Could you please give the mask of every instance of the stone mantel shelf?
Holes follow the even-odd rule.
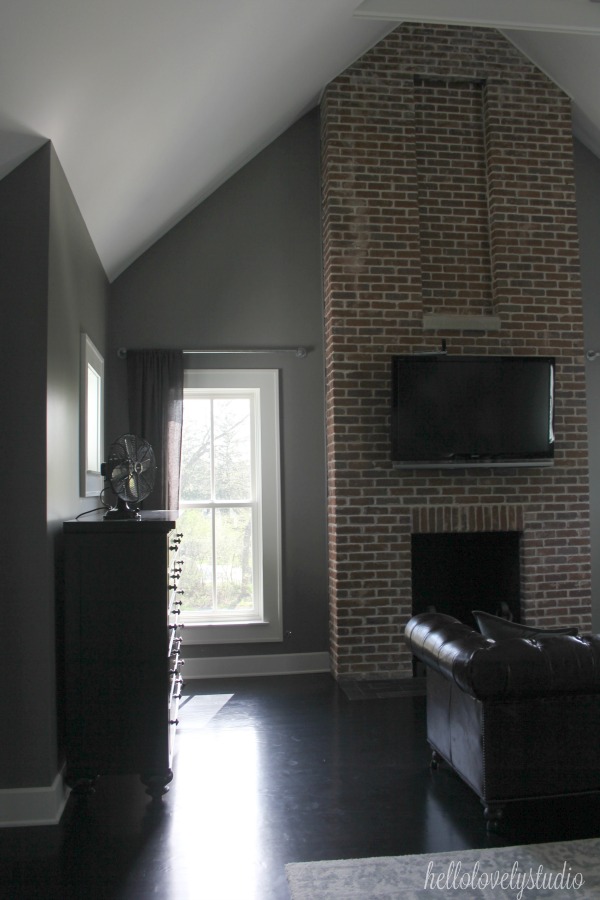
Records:
[[[423,330],[446,331],[499,331],[501,328],[501,321],[499,316],[491,315],[427,314],[423,316]]]

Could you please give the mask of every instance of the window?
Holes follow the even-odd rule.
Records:
[[[279,459],[278,375],[277,370],[190,370],[185,373],[182,460],[180,494],[181,515],[178,526],[183,533],[182,557],[185,561],[179,585],[182,591],[181,619],[186,625],[186,643],[226,643],[282,640]]]
[[[81,423],[80,456],[80,492],[82,497],[97,496],[102,492],[103,480],[100,471],[103,455],[103,391],[104,359],[86,334],[81,334]]]

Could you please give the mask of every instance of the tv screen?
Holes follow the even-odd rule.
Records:
[[[549,357],[450,356],[440,355],[393,356],[392,361],[392,460],[405,464],[421,466],[552,465],[554,452],[554,359]]]

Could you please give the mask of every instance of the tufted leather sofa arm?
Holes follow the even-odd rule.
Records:
[[[405,629],[406,640],[412,653],[422,661],[459,686],[463,691],[480,700],[534,697],[574,693],[600,693],[600,636],[575,637],[563,635],[541,634],[531,638],[515,638],[494,642],[481,636],[477,631],[454,618],[440,613],[422,613],[411,618]]]

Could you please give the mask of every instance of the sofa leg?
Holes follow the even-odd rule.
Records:
[[[431,760],[430,761],[430,765],[431,769],[437,769],[441,760],[440,756],[436,750],[432,750]]]
[[[496,832],[500,830],[504,813],[504,805],[500,804],[489,804],[484,807],[484,817],[486,821],[486,830],[489,832]]]

